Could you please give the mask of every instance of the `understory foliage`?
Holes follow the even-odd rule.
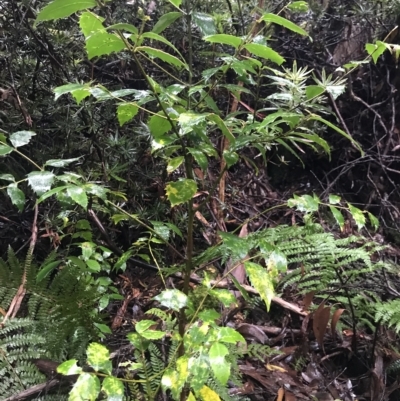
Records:
[[[23,19],[31,36],[37,39],[41,30],[50,29],[55,48],[74,45],[73,71],[65,71],[62,60],[51,54],[50,39],[40,44],[51,61],[56,110],[69,124],[65,149],[48,159],[35,146],[35,137],[49,129],[42,114],[34,132],[30,114],[19,101],[14,83],[6,95],[16,101],[29,129],[21,129],[14,120],[0,132],[0,155],[8,160],[20,159],[19,168],[2,163],[0,173],[7,199],[21,214],[34,205],[43,209],[45,232],[55,250],[37,266],[30,253],[23,263],[9,247],[7,260],[0,259],[0,305],[3,311],[10,309],[20,288],[24,290],[19,316],[0,320],[0,372],[5,378],[0,387],[8,396],[44,380],[31,363],[33,359],[47,357],[61,363],[57,372],[66,375],[78,375],[68,400],[96,400],[100,393],[109,400],[156,400],[164,394],[174,400],[219,400],[246,399],[229,393],[231,384],[240,385],[239,358],[273,354],[267,345],[247,345],[243,336],[233,328],[223,325],[221,309],[239,305],[232,291],[237,291],[251,305],[252,299],[232,271],[242,269],[268,311],[278,291],[295,288],[298,294],[316,293],[314,298],[352,310],[353,323],[374,327],[377,321],[400,328],[396,301],[383,302],[375,285],[377,273],[389,267],[378,260],[380,246],[357,235],[342,237],[327,232],[315,217],[322,211],[332,217],[332,226],[343,232],[347,218],[360,230],[367,226],[377,230],[378,220],[371,214],[332,194],[324,202],[315,195],[296,196],[273,207],[292,208],[293,224],[261,229],[244,237],[226,229],[224,214],[226,173],[243,161],[257,172],[273,152],[283,164],[288,156],[300,160],[307,149],[329,157],[332,149],[324,137],[328,129],[351,143],[355,152],[364,153],[358,143],[336,124],[327,99],[335,100],[346,90],[346,77],[335,77],[323,70],[318,76],[309,68],[287,60],[272,48],[274,32],[283,29],[305,40],[311,40],[311,28],[290,19],[302,19],[309,10],[306,1],[289,2],[274,13],[244,1],[218,14],[203,4],[177,0],[162,1],[162,13],[136,1],[133,22],[122,12],[118,1],[78,0],[55,0],[38,10],[21,4],[22,9],[33,21]],[[152,300],[156,303],[126,336],[134,350],[115,374],[109,350],[98,341],[110,332],[101,316],[111,300],[124,298],[117,293],[110,276],[125,270],[133,259],[155,264],[165,285],[165,278],[178,273],[183,283],[175,289],[166,288]],[[200,227],[195,219],[216,218],[220,228],[213,241],[198,247]],[[194,271],[212,265],[216,259],[228,268],[215,277],[205,271],[195,287],[191,285]],[[104,63],[124,66],[124,77],[109,74],[109,81],[100,80]],[[39,109],[46,92],[33,88],[27,98]],[[378,58],[388,47],[369,47],[370,56]],[[117,231],[127,238],[127,246],[116,247]],[[370,281],[370,291],[358,292],[359,281]],[[38,58],[35,77],[46,74]],[[91,77],[81,71],[89,64]],[[236,12],[241,18],[241,27],[233,17]],[[360,62],[345,68],[355,70]],[[243,18],[247,9],[252,18]],[[183,27],[178,38],[173,34]],[[86,161],[84,150],[91,155]]]

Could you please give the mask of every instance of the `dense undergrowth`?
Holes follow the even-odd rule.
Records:
[[[1,231],[5,234],[21,232],[14,240],[1,243],[0,276],[0,363],[2,400],[45,382],[41,361],[51,359],[69,380],[56,377],[61,386],[38,399],[109,400],[211,400],[254,399],[231,391],[242,386],[244,373],[238,363],[248,357],[265,362],[278,352],[269,343],[250,343],[231,318],[242,309],[262,308],[268,312],[273,304],[287,309],[282,300],[289,292],[296,303],[303,297],[303,309],[293,306],[291,311],[301,317],[303,334],[310,333],[323,351],[328,325],[334,337],[337,330],[352,331],[351,352],[358,356],[359,332],[377,335],[381,327],[399,329],[398,301],[390,299],[381,278],[396,275],[396,266],[382,258],[385,247],[370,237],[380,226],[370,208],[361,208],[345,196],[338,196],[327,190],[319,197],[305,186],[295,188],[299,193],[279,197],[269,188],[253,214],[236,206],[243,193],[251,199],[246,182],[240,185],[229,178],[246,168],[257,178],[267,169],[283,170],[287,164],[311,162],[325,164],[344,142],[351,152],[365,158],[364,149],[343,123],[336,105],[348,86],[348,78],[390,51],[397,58],[398,47],[379,41],[367,45],[364,58],[346,64],[335,74],[287,57],[273,45],[285,36],[318,47],[317,30],[329,7],[297,0],[269,10],[262,2],[240,1],[214,4],[176,0],[149,3],[90,0],[55,0],[47,4],[27,5],[23,2],[5,2],[0,12],[9,30],[1,34],[15,42],[4,41],[6,80],[0,89],[7,112],[2,112],[0,133]],[[154,270],[161,283],[128,331],[129,351],[121,363],[107,347],[107,338],[122,326],[123,315],[110,322],[109,313],[118,300],[125,308],[135,297],[134,289],[116,285],[118,278],[140,269]]]

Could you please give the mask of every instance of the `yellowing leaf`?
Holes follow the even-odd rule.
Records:
[[[279,366],[270,364],[269,363],[264,366],[268,369],[266,370],[272,371],[276,371],[284,373],[288,371],[283,368]]]
[[[200,390],[199,392],[200,398],[204,401],[220,401],[220,398],[216,392],[215,392],[207,386],[204,385]]]

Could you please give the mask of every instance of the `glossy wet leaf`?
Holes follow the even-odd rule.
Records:
[[[24,209],[25,201],[25,196],[24,192],[19,189],[16,183],[13,183],[7,186],[7,193],[10,198],[12,202],[12,204],[16,206],[20,212]]]
[[[270,307],[272,299],[275,294],[273,283],[273,281],[270,276],[266,269],[259,265],[252,262],[245,262],[244,264],[247,273],[250,279],[252,285],[259,293],[261,297],[265,303],[268,311]]]
[[[176,289],[170,289],[162,291],[159,295],[153,298],[158,301],[162,305],[169,309],[171,309],[177,312],[182,308],[186,306],[188,301],[188,297],[182,292]]]
[[[52,173],[47,171],[35,171],[28,174],[28,182],[29,184],[37,195],[40,196],[50,189],[54,181],[55,177],[56,176]]]
[[[18,131],[10,135],[9,139],[12,144],[15,148],[25,145],[29,143],[32,137],[36,135],[36,133],[31,131]]]

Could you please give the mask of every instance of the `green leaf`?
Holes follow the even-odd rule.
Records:
[[[19,131],[10,135],[9,139],[15,148],[25,145],[29,143],[31,138],[36,135],[34,132],[30,131]]]
[[[59,167],[57,168],[59,168],[67,166],[72,163],[76,161],[80,160],[80,157],[76,157],[78,158],[62,159],[51,159],[46,161],[45,166]]]
[[[296,207],[296,209],[302,212],[311,213],[318,211],[319,203],[315,198],[309,195],[304,195],[300,196],[300,197],[294,194],[292,199],[288,199],[288,206],[291,207]]]
[[[157,49],[147,46],[139,46],[134,49],[137,51],[142,51],[144,52],[151,57],[158,58],[167,63],[175,66],[179,68],[184,68],[188,70],[189,69],[186,63],[182,62],[181,60],[174,56],[161,50]]]
[[[136,103],[124,103],[117,106],[117,116],[120,126],[122,126],[126,123],[133,119],[135,117],[139,110],[139,108]]]
[[[216,34],[214,35],[209,35],[205,37],[204,36],[204,40],[209,42],[211,43],[215,43],[224,44],[232,46],[237,49],[241,44],[242,43],[242,39],[238,37],[232,35],[224,34]]]
[[[309,118],[312,120],[320,121],[329,127],[333,129],[348,139],[358,148],[362,155],[364,155],[364,153],[362,149],[358,143],[350,136],[345,132],[327,120],[317,115],[313,114],[311,114]]]
[[[159,34],[172,24],[173,22],[182,16],[182,12],[170,12],[161,16],[161,17],[154,26],[152,30],[153,33]]]
[[[118,379],[118,378],[111,376],[104,378],[102,385],[102,390],[107,396],[109,401],[123,401],[124,397],[124,393],[125,391],[123,383]]]
[[[217,337],[218,341],[229,343],[233,343],[234,344],[238,342],[242,342],[245,343],[245,340],[243,336],[238,332],[232,328],[228,327],[219,327],[218,330]]]
[[[194,196],[197,191],[197,185],[195,181],[190,179],[181,179],[176,182],[170,182],[166,187],[166,193],[169,200],[171,204],[171,206],[175,206],[188,201]]]
[[[180,4],[181,6],[182,1],[183,0],[167,0],[176,7],[179,8]]]
[[[149,329],[152,326],[157,324],[153,321],[149,320],[142,320],[136,324],[135,328],[138,334],[148,340],[155,340],[163,338],[166,334],[164,331],[160,331]]]
[[[104,30],[105,31],[98,31],[89,36],[86,40],[85,45],[88,54],[88,58],[90,59],[101,56],[110,54],[113,52],[118,52],[126,48],[124,41],[117,35],[108,33]]]
[[[309,9],[308,3],[305,1],[294,1],[287,6],[291,11],[298,12],[307,12]]]
[[[0,180],[11,181],[11,182],[15,182],[15,178],[10,174],[0,174]]]
[[[235,152],[228,150],[224,150],[223,153],[223,157],[225,160],[228,168],[229,168],[233,165],[236,164],[239,158],[238,154]]]
[[[82,368],[77,366],[77,360],[75,359],[71,359],[73,360],[68,360],[60,364],[57,368],[57,372],[63,375],[72,375],[79,374],[82,372]]]
[[[366,43],[365,48],[368,53],[372,58],[375,64],[377,63],[378,59],[384,52],[387,48],[386,44],[384,42],[378,41],[374,44]]]
[[[216,34],[217,31],[216,28],[213,17],[209,14],[204,13],[200,12],[193,12],[192,15],[192,19],[193,23],[197,26],[203,36],[211,35]]]
[[[59,261],[54,261],[47,264],[41,267],[40,271],[37,273],[36,278],[36,282],[38,283],[51,274],[54,269],[61,263],[61,260],[57,260]]]
[[[224,386],[226,385],[230,376],[230,370],[231,368],[230,363],[226,362],[225,356],[229,354],[229,351],[225,345],[217,342],[211,345],[209,352],[209,359],[211,367],[216,378]]]
[[[164,134],[171,130],[172,127],[170,123],[167,119],[163,114],[155,114],[149,119],[148,124],[149,129],[154,138],[158,138],[162,136]]]
[[[182,164],[184,160],[184,156],[179,156],[169,160],[167,166],[167,171],[169,174],[176,170]]]
[[[372,213],[368,212],[367,211],[371,224],[373,227],[375,231],[379,228],[379,221]]]
[[[137,27],[131,24],[125,23],[118,23],[109,26],[105,29],[110,30],[124,30],[131,33],[136,34],[138,34],[138,30]]]
[[[100,381],[98,377],[89,373],[81,373],[74,385],[69,395],[68,401],[93,401],[97,400],[97,398],[100,392]]]
[[[244,46],[249,52],[257,56],[271,61],[279,65],[281,65],[285,60],[281,55],[269,47],[265,45],[256,43],[249,43]]]
[[[235,144],[235,138],[232,134],[231,132],[225,124],[225,123],[221,118],[221,117],[215,114],[211,113],[207,115],[207,119],[215,123],[221,131],[225,137],[229,140],[230,144],[233,145]]]
[[[13,150],[13,148],[7,145],[1,144],[0,142],[0,156],[3,156],[8,154],[12,152]]]
[[[269,311],[271,302],[275,294],[273,283],[271,278],[266,269],[259,265],[255,263],[251,262],[245,262],[244,264],[247,273],[253,286],[259,293],[261,297],[264,301],[266,305],[268,311]]]
[[[217,299],[226,307],[228,307],[233,304],[236,304],[236,298],[232,293],[231,291],[224,289],[215,289],[213,290],[209,290],[209,294],[216,298]]]
[[[169,309],[171,309],[177,312],[188,304],[188,297],[182,292],[176,289],[169,289],[163,291],[158,295],[154,299],[158,301],[162,305]]]
[[[7,193],[9,196],[12,202],[12,204],[16,206],[20,212],[23,210],[25,203],[25,196],[24,192],[19,189],[16,183],[13,183],[8,185],[7,189]]]
[[[78,11],[93,7],[97,5],[95,0],[55,0],[49,4],[42,9],[38,15],[36,21],[40,21],[53,20],[66,17]]]
[[[76,90],[80,90],[88,88],[87,87],[87,85],[72,83],[68,83],[70,84],[63,85],[55,88],[53,91],[55,94],[55,100],[59,100],[57,99],[64,94],[70,93]]]
[[[320,95],[325,92],[325,89],[323,87],[316,85],[310,85],[306,87],[306,96],[307,100],[318,97]]]
[[[70,196],[73,201],[79,205],[86,209],[88,204],[88,200],[87,195],[83,188],[78,186],[72,186],[72,185],[67,187],[67,195]]]
[[[101,266],[98,261],[91,259],[90,259],[86,261],[86,263],[90,271],[96,273],[101,271]]]
[[[185,59],[183,57],[177,48],[169,41],[162,36],[157,34],[153,32],[146,32],[141,35],[141,38],[147,38],[147,39],[160,41],[170,47],[180,55],[183,60]]]
[[[359,209],[348,203],[349,210],[353,218],[357,225],[359,230],[363,227],[365,226],[366,220],[364,213]]]
[[[103,25],[104,18],[103,18],[96,14],[91,12],[86,12],[82,13],[79,19],[79,23],[81,30],[85,37],[86,38],[94,33],[98,31],[105,31],[105,29]]]
[[[190,153],[203,171],[206,171],[208,166],[208,161],[207,157],[201,150],[194,148],[187,148]]]
[[[90,344],[89,345],[87,351],[87,361],[90,366],[97,372],[102,372],[111,375],[112,369],[112,364],[110,360],[110,355],[109,351],[106,347],[101,344],[95,342]]]
[[[267,13],[262,16],[259,20],[259,21],[263,21],[271,23],[274,23],[290,30],[294,32],[304,36],[308,36],[308,33],[302,28],[290,21],[282,17],[275,14],[269,13]]]
[[[333,205],[338,204],[340,203],[341,199],[341,197],[337,195],[331,194],[329,194],[329,203]]]
[[[29,184],[37,195],[40,196],[50,189],[53,183],[55,176],[53,173],[46,171],[35,171],[28,174],[28,182]]]
[[[330,205],[329,207],[335,219],[341,230],[342,232],[344,228],[344,218],[341,212],[334,206]]]
[[[201,321],[205,323],[209,323],[214,322],[218,319],[219,319],[221,315],[216,311],[213,309],[206,309],[199,312],[198,316]],[[231,294],[232,296],[234,295],[232,294]]]

